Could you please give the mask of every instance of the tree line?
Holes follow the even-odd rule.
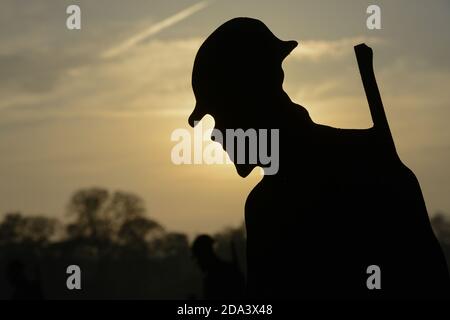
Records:
[[[90,188],[76,191],[70,199],[66,211],[66,219],[61,220],[42,215],[26,215],[19,212],[5,213],[0,223],[0,299],[8,299],[12,295],[17,278],[17,266],[23,269],[23,276],[38,283],[43,297],[47,299],[202,299],[202,275],[191,254],[191,241],[186,234],[168,230],[149,215],[143,199],[134,194],[120,191],[110,192],[103,188]],[[245,229],[243,225],[237,228],[226,228],[213,236],[217,253],[224,260],[238,260],[240,270],[245,273]],[[442,246],[448,261],[450,261],[450,220],[444,213],[438,213],[431,219],[434,230]],[[66,270],[69,265],[78,265],[82,272],[81,290],[68,290],[66,286],[67,275]]]
[[[33,216],[15,212],[5,214],[0,224],[0,298],[8,299],[14,290],[13,276],[8,273],[8,267],[13,263],[24,265],[24,276],[38,282],[44,298],[75,299],[202,299],[202,275],[191,254],[189,236],[183,233],[169,231],[148,214],[144,201],[137,195],[122,191],[112,192],[102,188],[81,189],[74,193],[69,201],[64,221],[42,215]],[[229,228],[215,234],[217,253],[228,261],[231,257],[231,244],[236,248],[241,269],[245,272],[245,239],[244,226],[237,228]],[[66,286],[66,268],[70,265],[78,265],[82,272],[82,290],[68,290]]]

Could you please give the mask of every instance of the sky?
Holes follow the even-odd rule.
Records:
[[[422,1],[317,1],[217,0],[213,1],[173,0],[158,1],[128,0],[63,1],[55,0],[1,0],[0,8],[0,214],[15,211],[30,215],[41,214],[64,219],[68,201],[75,190],[96,186],[135,193],[145,200],[149,215],[171,230],[193,234],[218,231],[227,226],[238,226],[243,222],[245,198],[262,177],[256,169],[245,179],[239,177],[232,165],[174,165],[171,160],[171,150],[175,144],[169,139],[174,129],[183,128],[192,132],[186,121],[195,103],[191,87],[191,73],[195,55],[203,40],[222,23],[234,17],[245,16],[260,19],[282,40],[298,40],[299,45],[283,63],[285,74],[284,88],[293,101],[306,107],[315,122],[343,128],[366,128],[372,125],[353,50],[354,45],[364,42],[373,48],[376,76],[399,155],[404,163],[414,171],[420,182],[430,216],[439,211],[450,214],[450,126],[447,122],[450,115],[450,2],[444,0]],[[81,30],[68,30],[66,9],[72,3],[81,7]],[[366,7],[376,3],[381,9],[381,30],[368,30]],[[213,127],[213,119],[207,115],[204,120],[204,127]]]

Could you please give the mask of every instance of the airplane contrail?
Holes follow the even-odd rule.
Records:
[[[108,50],[103,53],[102,56],[104,58],[111,58],[121,54],[147,38],[158,33],[163,30],[187,18],[197,12],[207,7],[211,2],[206,0],[195,4],[155,24],[151,26],[145,30],[131,37],[119,45]]]

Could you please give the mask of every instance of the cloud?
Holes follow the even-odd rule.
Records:
[[[42,93],[51,90],[66,74],[70,69],[87,64],[93,59],[85,55],[63,54],[55,50],[52,53],[47,50],[31,50],[26,52],[15,52],[11,54],[0,54],[0,68],[1,72],[0,81],[0,92],[4,98],[8,94],[14,93],[18,97],[25,93]]]
[[[358,37],[344,38],[336,40],[312,40],[302,41],[297,49],[292,52],[291,56],[296,59],[301,60],[309,60],[316,61],[325,58],[339,58],[350,52],[353,52],[353,46],[361,43],[365,43],[369,45],[382,43],[381,38],[360,36]]]
[[[140,46],[131,51],[127,59],[111,60],[101,60],[96,63],[78,64],[65,68],[64,76],[57,76],[57,84],[44,91],[16,91],[5,94],[0,102],[0,110],[2,114],[0,121],[2,125],[11,121],[24,121],[54,118],[101,117],[136,117],[140,116],[163,117],[172,117],[187,116],[194,103],[190,80],[192,69],[192,62],[202,39],[198,37],[164,40],[155,39]]]
[[[111,58],[121,54],[132,48],[143,41],[167,28],[172,26],[181,21],[187,18],[197,12],[206,8],[211,2],[205,1],[201,1],[161,21],[138,33],[129,38],[117,46],[110,49],[103,53],[102,56],[104,58]]]

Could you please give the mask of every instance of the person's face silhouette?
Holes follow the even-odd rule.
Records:
[[[215,119],[214,129],[219,131],[222,139],[221,141],[215,141],[220,143],[223,149],[228,155],[232,161],[238,173],[241,177],[247,177],[257,165],[256,163],[250,163],[249,152],[254,149],[249,145],[250,141],[246,141],[245,148],[243,149],[237,147],[238,139],[234,138],[230,133],[231,132],[235,133],[239,130],[245,132],[252,130],[258,135],[256,120],[247,118],[245,114],[242,114],[238,117],[234,116],[233,112],[225,112],[220,107],[222,111],[211,112],[211,116]],[[246,156],[245,158],[245,162],[239,161],[238,152],[241,152],[244,151]],[[213,136],[211,140],[215,140]]]

